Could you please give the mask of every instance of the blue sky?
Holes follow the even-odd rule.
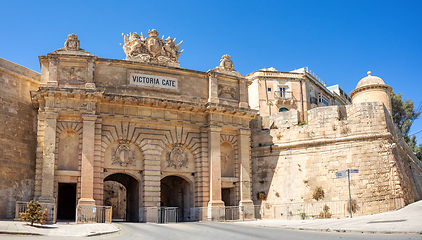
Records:
[[[422,101],[420,72],[422,61],[422,1],[379,1],[373,0],[357,1],[180,1],[3,1],[0,5],[1,36],[0,41],[0,57],[4,58],[39,72],[38,56],[62,47],[68,34],[73,33],[79,35],[82,48],[101,58],[124,59],[125,55],[119,43],[123,43],[122,33],[143,32],[146,36],[149,29],[157,29],[161,35],[170,36],[184,41],[181,48],[185,50],[179,59],[183,68],[206,71],[217,66],[222,55],[231,54],[235,69],[244,75],[265,67],[274,67],[281,72],[307,66],[329,85],[339,84],[349,94],[361,78],[365,77],[368,70],[372,71],[372,75],[379,76],[398,93],[413,100],[417,107]],[[414,123],[411,133],[422,129],[422,117]],[[422,133],[418,133],[417,138],[422,143]]]

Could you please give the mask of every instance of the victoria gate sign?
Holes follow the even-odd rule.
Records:
[[[165,89],[178,91],[178,79],[170,77],[151,75],[136,73],[131,73],[129,76],[129,85],[135,87],[142,87],[160,89]]]

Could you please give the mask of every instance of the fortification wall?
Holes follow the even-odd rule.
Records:
[[[32,107],[30,95],[30,90],[34,90],[38,88],[40,78],[40,74],[7,60],[0,58],[0,149],[2,153],[0,156],[0,191],[0,219],[5,218],[14,218],[15,206],[16,201],[27,201],[33,198],[34,188],[35,160],[35,156],[36,136],[35,132],[36,120],[36,110]]]
[[[382,102],[352,104],[345,107],[333,106],[313,109],[308,112],[308,120],[306,125],[298,126],[297,112],[293,111],[278,114],[262,120],[257,119],[253,122],[252,147],[253,195],[255,204],[262,204],[272,215],[276,213],[268,206],[290,203],[312,203],[344,201],[348,201],[348,189],[347,178],[336,179],[336,172],[348,169],[358,169],[359,173],[351,174],[351,185],[352,199],[356,200],[359,208],[364,209],[356,214],[364,215],[388,211],[392,208],[413,202],[422,198],[422,194],[417,189],[422,182],[420,165],[397,131],[388,112]],[[318,201],[312,197],[319,187],[324,190],[324,198]],[[266,200],[258,199],[258,192],[266,192]]]

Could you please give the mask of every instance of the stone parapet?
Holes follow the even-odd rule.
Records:
[[[348,197],[347,181],[343,179],[336,179],[336,172],[348,169],[358,169],[359,173],[351,175],[351,183],[352,199],[356,200],[357,206],[365,207],[365,211],[359,211],[360,215],[372,214],[380,211],[387,211],[387,208],[379,208],[376,202],[387,202],[391,199],[401,199],[405,205],[422,198],[420,187],[422,183],[420,165],[415,157],[403,140],[393,123],[388,111],[382,102],[368,102],[355,104],[344,107],[333,106],[309,110],[307,125],[289,124],[287,120],[292,113],[282,114],[272,116],[274,123],[270,130],[256,128],[261,124],[251,124],[254,128],[252,138],[253,145],[252,152],[252,161],[253,179],[252,184],[254,205],[263,204],[264,208],[275,204],[298,203],[318,203],[315,199],[315,192],[319,187],[325,192],[322,201],[346,201]],[[257,197],[266,195],[264,199]]]

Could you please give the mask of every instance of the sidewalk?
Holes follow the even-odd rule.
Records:
[[[275,228],[292,229],[303,230],[339,232],[381,233],[382,234],[422,234],[422,201],[418,201],[396,211],[387,212],[373,215],[350,218],[338,219],[326,219],[304,220],[263,220],[239,222],[235,222],[234,224],[241,224],[250,226]]]
[[[28,223],[10,220],[0,220],[0,234],[23,234],[32,235],[55,236],[80,237],[92,236],[106,234],[116,232],[121,230],[117,225],[113,224],[107,224],[103,223],[99,224],[96,223],[92,224],[77,224],[73,222],[59,222],[55,224],[47,224],[43,225],[35,224],[31,227]]]

